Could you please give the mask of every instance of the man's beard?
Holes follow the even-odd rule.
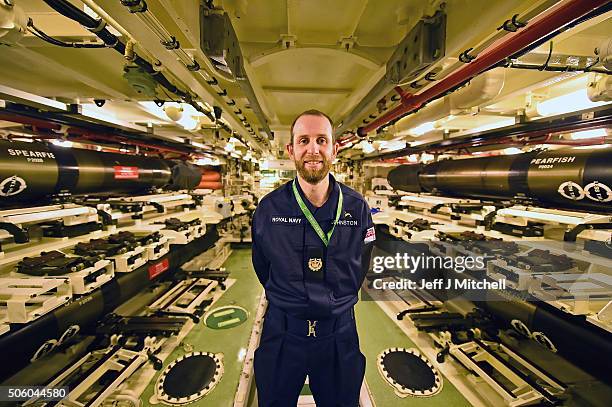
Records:
[[[332,164],[330,159],[323,156],[318,156],[313,158],[307,156],[300,160],[295,160],[295,164],[297,169],[298,174],[308,183],[313,185],[317,184],[323,180],[328,174],[331,169]],[[317,169],[307,169],[305,161],[312,161],[316,160],[322,162],[321,168]]]

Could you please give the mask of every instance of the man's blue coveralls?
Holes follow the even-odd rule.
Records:
[[[360,351],[353,309],[369,263],[372,246],[375,239],[374,228],[368,205],[360,194],[340,183],[329,174],[332,191],[324,206],[317,208],[310,203],[296,181],[297,188],[303,200],[325,233],[329,232],[335,220],[340,188],[343,198],[341,214],[327,247],[307,220],[295,199],[291,182],[270,193],[260,201],[253,217],[253,264],[258,277],[265,290],[269,303],[259,347],[255,354],[254,368],[260,406],[295,406],[307,374],[312,393],[318,407],[339,406],[357,406],[365,369],[365,358]]]

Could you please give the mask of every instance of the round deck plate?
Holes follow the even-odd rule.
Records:
[[[426,397],[436,395],[442,388],[443,382],[440,374],[436,367],[416,349],[394,348],[389,348],[380,353],[377,359],[377,366],[381,375],[394,389],[396,394],[400,397],[414,396],[421,397]]]
[[[180,405],[190,403],[203,397],[211,391],[212,391],[221,378],[223,373],[222,354],[216,354],[205,352],[192,352],[178,358],[169,364],[160,375],[155,386],[155,393],[158,400],[171,405]]]

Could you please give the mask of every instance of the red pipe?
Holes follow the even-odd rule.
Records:
[[[552,140],[553,134],[546,134],[548,135],[530,136],[524,140],[515,140],[511,137],[512,136],[500,139],[486,141],[476,144],[468,142],[458,145],[453,146],[452,149],[455,150],[467,149],[477,147],[482,147],[494,145],[503,145],[504,147],[523,146],[538,144],[560,145],[571,146],[593,146],[607,143],[606,137],[600,137],[582,140],[566,140],[560,139],[556,140]],[[449,154],[443,147],[438,149],[424,150],[427,152],[432,153],[432,152]]]
[[[20,115],[7,112],[0,112],[0,120],[3,120],[16,123],[33,126],[37,128],[49,130],[61,130],[61,125],[38,119]]]
[[[134,146],[151,149],[163,153],[171,153],[178,154],[182,156],[188,156],[189,153],[169,147],[158,146],[130,139],[120,136],[95,133],[90,133],[84,130],[76,128],[70,128],[68,131],[69,134],[77,134],[81,138],[87,140],[99,140],[118,143],[123,143]]]
[[[525,27],[513,33],[510,33],[492,44],[482,52],[472,61],[441,80],[423,92],[417,95],[402,97],[401,104],[392,110],[360,129],[360,134],[364,135],[411,111],[415,110],[431,100],[479,74],[510,56],[515,54],[541,38],[606,4],[609,0],[567,0],[548,9],[536,17]]]
[[[358,139],[357,135],[351,133],[347,135],[348,136],[338,138],[336,141],[340,146],[341,147],[343,147],[350,142]]]
[[[169,147],[164,147],[138,141],[132,140],[122,136],[107,134],[97,133],[78,127],[68,127],[66,132],[70,139],[74,141],[84,140],[88,140],[92,141],[99,140],[126,144],[154,150],[160,153],[166,153],[179,154],[182,159],[187,159],[190,153]],[[0,120],[23,124],[32,126],[38,129],[53,130],[58,131],[62,129],[61,125],[44,120],[7,112],[0,112]],[[33,136],[33,138],[51,138],[45,135]],[[57,138],[62,136],[58,134]]]

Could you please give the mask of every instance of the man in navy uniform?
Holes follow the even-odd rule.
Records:
[[[360,194],[335,180],[329,172],[339,146],[333,139],[332,121],[328,116],[318,110],[308,110],[297,117],[291,127],[291,142],[287,146],[287,152],[296,165],[298,175],[295,179],[267,195],[260,201],[254,215],[252,231],[253,240],[252,257],[255,271],[264,288],[269,303],[259,347],[255,354],[254,369],[260,407],[278,406],[282,407],[295,406],[307,375],[311,392],[318,407],[357,406],[365,369],[365,358],[360,351],[353,308],[358,299],[358,292],[366,273],[375,236],[374,229],[368,205]]]

